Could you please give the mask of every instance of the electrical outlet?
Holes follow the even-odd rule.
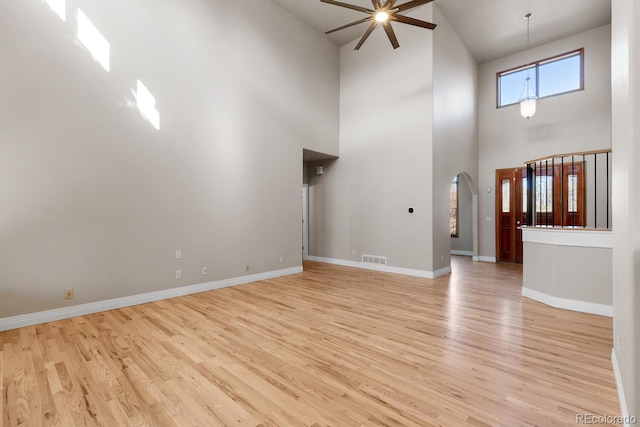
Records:
[[[250,270],[250,265],[248,264],[246,265],[245,266],[245,272],[251,271]]]
[[[202,275],[204,276],[208,275],[208,268],[206,267],[202,267]]]
[[[356,256],[356,251],[354,250],[352,250],[352,256]]]
[[[74,289],[72,288],[67,288],[69,289],[65,289],[65,299],[73,299],[74,295]]]
[[[280,256],[279,261],[281,265],[284,261],[284,257],[282,256]]]
[[[182,271],[183,270],[180,269],[176,270],[176,274],[175,275],[176,279],[182,279],[183,275],[182,277]]]
[[[176,258],[176,260],[178,260],[182,259],[183,255],[182,250],[176,250],[175,254]]]
[[[617,336],[616,339],[616,348],[619,352],[621,348],[621,343],[620,336]]]

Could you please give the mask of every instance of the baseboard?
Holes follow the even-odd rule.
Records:
[[[302,266],[272,271],[222,280],[152,292],[91,303],[84,304],[5,318],[0,319],[0,331],[4,331],[29,326],[85,315],[147,303],[177,297],[229,287],[288,275],[302,272]]]
[[[496,263],[496,257],[479,256],[477,261],[486,262]]]
[[[428,271],[413,269],[366,263],[355,261],[337,259],[313,256],[309,256],[309,260],[319,262],[330,264],[339,265],[357,268],[405,275],[424,278],[433,279],[442,276],[451,272],[451,268],[450,266],[434,271]]]
[[[437,278],[443,276],[452,272],[451,266],[450,265],[448,266],[443,268],[435,271],[434,273],[433,271],[433,278]]]
[[[455,250],[451,250],[450,253],[451,255],[468,256],[473,257],[473,251]]]
[[[556,308],[564,309],[609,317],[613,317],[613,307],[609,305],[587,302],[556,297],[537,291],[523,287],[522,291],[522,295],[526,297]]]
[[[480,261],[480,257],[477,256],[473,256],[472,259],[472,261],[476,262]]]
[[[612,349],[612,363],[617,386],[619,397],[621,409],[621,414],[625,422],[624,427],[631,427],[631,416],[627,407],[625,395],[622,381],[622,377],[619,368],[615,351],[615,349]]]

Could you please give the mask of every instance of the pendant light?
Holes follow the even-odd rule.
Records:
[[[529,75],[530,69],[530,63],[527,63],[527,77],[525,80],[522,92],[519,100],[520,110],[522,117],[529,119],[535,114],[538,100],[532,81]],[[532,14],[528,12],[525,16],[527,23],[527,50],[529,49],[530,43],[530,19]]]

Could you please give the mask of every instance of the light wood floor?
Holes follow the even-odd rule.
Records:
[[[306,262],[305,273],[221,290],[0,333],[1,427],[24,425],[183,426],[464,426],[575,425],[577,413],[620,415],[610,357],[612,345],[612,321],[608,318],[554,309],[521,297],[521,267],[472,262],[465,258],[454,258],[453,275],[430,280]]]

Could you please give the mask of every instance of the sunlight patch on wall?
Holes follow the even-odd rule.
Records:
[[[65,0],[44,0],[55,13],[59,16],[62,21],[66,21],[66,15]]]
[[[159,130],[160,124],[160,118],[159,113],[156,109],[155,104],[155,98],[139,79],[137,81],[137,86],[135,94],[137,106],[141,113],[155,128]]]
[[[77,36],[81,43],[88,49],[95,60],[108,72],[110,71],[110,45],[104,37],[82,11],[78,8],[77,15]]]

